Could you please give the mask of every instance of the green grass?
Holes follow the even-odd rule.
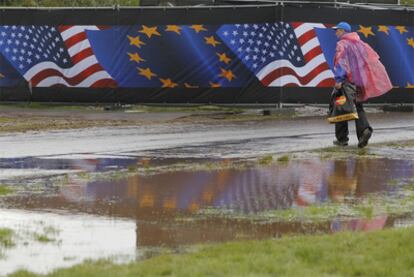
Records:
[[[289,156],[288,155],[284,155],[280,157],[276,160],[279,162],[288,162],[289,160]]]
[[[42,243],[46,243],[54,241],[55,240],[51,238],[46,235],[42,234],[38,234],[36,233],[34,234],[33,235],[35,240]]]
[[[381,146],[385,146],[395,148],[406,148],[414,147],[414,140],[406,140],[404,141],[399,141],[383,143],[378,143],[377,145]],[[414,0],[413,1],[414,3]]]
[[[139,112],[202,112],[223,112],[240,113],[244,111],[244,109],[211,105],[178,105],[174,106],[160,105],[132,105],[128,110]]]
[[[14,191],[10,186],[2,184],[0,184],[0,196],[3,196],[13,193]]]
[[[170,254],[160,256],[139,262],[122,265],[114,265],[109,261],[89,262],[67,269],[60,269],[48,275],[61,277],[70,276],[201,276],[414,276],[414,257],[411,252],[414,247],[414,227],[405,229],[394,229],[369,233],[340,233],[333,235],[286,237],[272,240],[233,242],[210,246],[201,246],[191,253],[174,255]],[[17,277],[30,276],[38,276],[24,271],[20,271],[11,276]]]
[[[232,112],[239,113],[243,111],[243,109],[231,107],[224,107],[212,105],[179,105],[175,106],[167,105],[126,105],[124,106],[119,106],[119,110],[127,110],[139,112]],[[42,110],[80,111],[103,111],[105,104],[64,104],[58,103],[36,102],[32,102],[28,103],[13,103],[1,104],[0,108],[4,107],[7,108],[20,108]]]
[[[44,221],[37,221],[36,224],[40,227],[33,231],[29,230],[25,233],[27,239],[42,243],[59,243],[58,237],[60,233],[60,229],[57,228],[51,225],[46,225]]]
[[[44,226],[42,231],[40,232],[32,232],[33,239],[38,242],[43,243],[57,242],[56,236],[61,232],[58,229],[52,226]]]
[[[15,244],[14,240],[15,234],[13,231],[13,230],[6,228],[0,228],[0,260],[4,258],[5,256],[4,250],[7,248],[11,248],[11,247],[15,246]]]
[[[116,0],[118,1],[110,0],[7,0],[4,2],[3,0],[1,3],[6,6],[29,7],[89,7],[96,7],[113,6],[114,4],[118,4],[121,6],[140,6],[140,0]]]
[[[98,105],[87,105],[77,104],[79,105],[69,104],[50,103],[42,102],[31,102],[29,103],[23,102],[19,103],[14,103],[0,104],[0,109],[3,108],[19,108],[39,110],[48,110],[71,111],[94,111],[103,110],[103,107]]]
[[[13,238],[14,234],[13,230],[6,228],[0,228],[0,251],[1,249],[1,248],[5,248],[10,247],[14,245]]]
[[[273,159],[272,155],[268,155],[264,156],[258,159],[258,163],[261,165],[268,165],[272,164],[273,160]]]

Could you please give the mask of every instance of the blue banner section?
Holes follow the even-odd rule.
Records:
[[[335,35],[335,30],[334,30],[330,28],[315,28],[316,33],[326,60],[331,70],[334,68],[333,61],[334,63],[335,47],[336,49],[337,38]]]
[[[251,74],[229,49],[215,34],[215,27],[198,25],[188,26],[167,25],[154,27],[142,26],[117,26],[101,32],[89,31],[88,37],[97,58],[101,64],[116,81],[120,87],[185,87],[189,88],[206,87],[242,87],[247,85],[248,81],[252,78]]]
[[[288,86],[311,87],[329,87],[333,85],[333,60],[337,39],[330,25],[301,22],[270,22],[257,24],[198,25],[118,26],[30,26],[22,25],[0,26],[0,87],[14,87],[23,82],[30,82],[33,87],[49,87],[58,86],[88,88],[112,88],[116,87],[129,88],[245,88],[257,83],[263,87],[283,87]],[[379,54],[394,86],[402,88],[414,88],[414,26],[369,26],[355,25],[351,28]]]
[[[398,26],[378,26],[368,27],[358,26],[358,32],[363,40],[372,46],[376,50],[380,57],[382,62],[385,66],[387,71],[394,86],[403,87],[409,87],[414,88],[414,27]]]

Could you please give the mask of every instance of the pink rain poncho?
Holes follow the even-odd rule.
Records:
[[[380,61],[377,53],[366,43],[362,41],[357,33],[353,32],[344,34],[337,43],[334,61],[335,67],[338,65],[345,70],[349,81],[361,88],[361,93],[358,93],[357,100],[359,102],[365,101],[370,98],[379,96],[384,94],[392,88],[392,84],[384,67]]]

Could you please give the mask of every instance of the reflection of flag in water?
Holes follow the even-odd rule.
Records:
[[[358,219],[345,220],[343,221],[339,220],[335,220],[331,222],[331,226],[330,227],[332,232],[355,231],[371,231],[382,230],[386,224],[388,217],[387,215],[383,215],[385,216],[380,216],[375,218],[369,219],[364,218]]]
[[[86,29],[99,30],[96,26],[78,26],[74,27],[70,26],[64,26],[57,28],[50,26],[35,26],[0,26],[0,51],[16,69],[23,75],[26,80],[31,82],[33,86],[44,87],[59,85],[81,87],[101,87],[114,86],[115,84],[111,77],[102,68],[97,61],[92,51],[85,32]]]
[[[223,192],[216,196],[213,206],[246,213],[256,213],[261,211],[279,209],[285,209],[290,207],[294,201],[297,188],[296,182],[297,176],[296,166],[277,168],[255,168],[240,172],[234,171],[228,181]]]
[[[257,77],[265,86],[305,86],[309,87],[318,86],[320,87],[333,85],[333,75],[323,53],[314,28],[325,28],[323,24],[301,23],[294,23],[290,24],[282,22],[275,22],[277,23],[223,25],[218,31],[219,36],[238,56],[243,62]]]
[[[296,204],[299,206],[306,206],[317,203],[319,199],[318,200],[318,195],[320,191],[320,187],[317,186],[317,184],[311,183],[302,183],[299,188],[296,200]]]
[[[325,173],[324,175],[325,170],[323,166],[320,162],[312,161],[304,164],[299,170],[302,174],[299,179],[299,186],[296,197],[295,202],[295,206],[307,206],[325,201],[327,197],[327,188],[325,182]]]

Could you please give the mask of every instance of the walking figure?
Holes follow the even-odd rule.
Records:
[[[366,146],[373,133],[373,129],[369,123],[363,107],[363,102],[370,98],[382,95],[391,90],[392,85],[385,69],[379,59],[379,55],[366,43],[362,41],[356,32],[351,32],[351,26],[346,22],[341,22],[334,27],[336,35],[338,39],[334,61],[334,67],[335,89],[341,89],[344,83],[348,82],[357,86],[357,92],[355,100],[355,104],[359,119],[355,120],[358,143],[358,147],[362,148]],[[349,138],[348,121],[335,123],[335,131],[336,139],[333,144],[340,146],[347,146]]]

